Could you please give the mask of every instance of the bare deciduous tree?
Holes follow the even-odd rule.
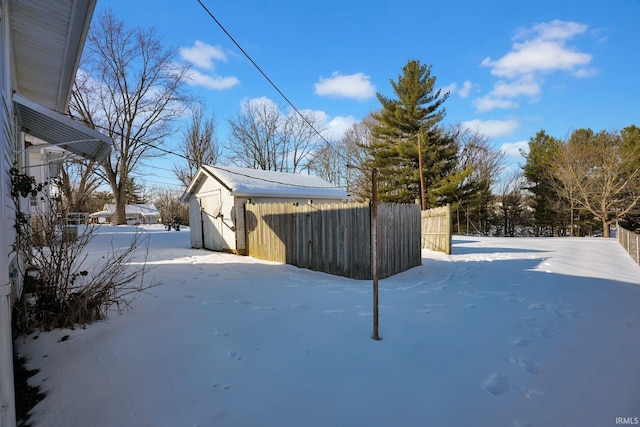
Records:
[[[492,199],[492,189],[505,165],[505,157],[504,153],[491,147],[488,138],[477,130],[466,129],[458,125],[453,132],[456,136],[459,146],[459,167],[461,171],[471,167],[471,172],[465,180],[463,187],[467,190],[457,208],[458,218],[457,224],[459,232],[463,227],[467,232],[471,230],[486,234],[489,230],[489,209]],[[460,208],[464,212],[466,225],[461,226],[459,214]]]
[[[157,154],[156,146],[162,145],[164,138],[172,134],[172,121],[183,115],[184,107],[187,97],[183,91],[187,76],[188,65],[180,64],[174,60],[177,52],[173,49],[164,48],[153,29],[129,29],[110,10],[99,15],[90,28],[78,75],[74,84],[70,106],[71,116],[88,126],[106,133],[114,142],[112,155],[102,163],[101,174],[110,185],[114,196],[116,208],[115,219],[118,224],[125,224],[125,184],[142,159]]]
[[[216,131],[217,127],[216,116],[213,114],[206,118],[204,114],[204,106],[196,105],[192,110],[191,121],[184,132],[181,146],[178,151],[186,160],[186,164],[174,165],[174,172],[177,178],[186,186],[191,182],[199,168],[203,165],[212,165],[217,163],[221,153],[221,148],[219,144]]]
[[[316,132],[322,132],[318,127],[321,119],[312,113],[305,114],[304,118],[294,113],[288,115],[282,112],[279,106],[266,98],[259,98],[245,103],[237,116],[228,120],[231,132],[229,143],[229,158],[233,163],[243,167],[284,172],[297,173],[307,168],[317,147],[320,138]]]
[[[318,127],[319,120],[313,112],[301,112],[304,116],[293,113],[285,117],[281,130],[281,138],[284,142],[284,151],[283,156],[288,164],[287,170],[292,173],[299,172],[307,167],[312,157],[311,155],[316,149],[318,145],[319,137],[316,131],[321,131]],[[313,129],[309,124],[313,124]]]
[[[67,159],[60,170],[60,174],[58,186],[64,197],[66,208],[69,212],[88,212],[90,208],[89,202],[95,190],[99,187],[101,180],[96,173],[96,164],[93,160],[77,159]]]
[[[228,120],[231,133],[229,144],[230,160],[240,166],[258,169],[279,171],[281,170],[282,143],[277,132],[281,121],[280,107],[265,99],[246,102],[236,117]]]
[[[498,230],[502,229],[504,235],[515,237],[518,227],[525,227],[529,223],[528,214],[528,203],[524,189],[527,181],[521,173],[511,173],[502,180],[495,195],[496,219],[496,225]]]
[[[180,224],[189,225],[189,209],[187,204],[180,203],[180,198],[182,194],[182,191],[167,189],[169,188],[160,188],[155,193],[154,202],[160,213],[163,223],[174,222],[179,222]]]
[[[634,148],[624,144],[619,134],[607,131],[603,131],[586,138],[572,138],[561,147],[553,172],[558,181],[557,190],[561,196],[573,202],[572,205],[585,209],[599,219],[602,223],[604,237],[609,237],[611,224],[630,213],[640,205],[640,169],[636,167],[638,153]]]
[[[313,160],[310,164],[310,168],[314,173],[341,188],[345,188],[347,192],[357,199],[363,200],[371,196],[371,176],[361,168],[365,163],[367,153],[366,148],[369,144],[371,136],[369,118],[352,125],[338,143],[331,146],[325,145],[316,152]]]

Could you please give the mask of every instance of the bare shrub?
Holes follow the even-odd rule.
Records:
[[[21,254],[24,260],[25,289],[17,310],[15,321],[18,333],[27,333],[35,329],[72,328],[78,324],[83,325],[105,318],[111,310],[120,311],[128,307],[131,302],[141,291],[160,284],[156,279],[147,280],[146,274],[151,268],[147,265],[148,241],[141,233],[136,233],[128,244],[122,247],[113,246],[103,257],[92,263],[88,263],[88,247],[95,236],[97,228],[93,226],[79,227],[67,227],[65,223],[66,213],[59,203],[42,192],[42,186],[36,186],[36,193],[41,196],[39,201],[41,206],[29,215],[20,215],[21,220],[16,222],[17,237],[14,250]],[[19,198],[26,193],[14,192],[14,198]],[[133,261],[139,265],[132,266]],[[23,181],[28,179],[22,176]]]

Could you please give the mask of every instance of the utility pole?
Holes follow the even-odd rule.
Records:
[[[427,209],[426,205],[425,192],[425,186],[423,166],[422,152],[421,135],[421,131],[419,128],[418,133],[418,150],[419,170],[420,182],[421,204],[421,210],[423,211]]]
[[[372,189],[371,212],[371,233],[372,255],[373,294],[373,333],[372,338],[375,340],[381,340],[379,333],[379,318],[378,295],[379,264],[378,226],[377,207],[378,209],[377,192],[377,176],[378,172],[377,168],[372,168]]]
[[[379,250],[378,227],[378,187],[377,182],[378,172],[378,168],[363,168],[348,164],[347,167],[357,169],[364,171],[371,171],[372,175],[372,196],[370,204],[371,222],[370,226],[371,244],[371,254],[373,285],[373,330],[372,339],[377,340],[381,340],[379,333],[379,306],[378,302],[379,288],[378,284],[379,278]]]

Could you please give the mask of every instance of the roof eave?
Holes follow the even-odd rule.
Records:
[[[53,2],[49,0],[32,0],[28,1],[10,0],[8,4],[12,47],[16,79],[16,90],[48,108],[63,113],[67,111],[73,84],[88,33],[91,20],[97,0],[71,0],[67,2]]]

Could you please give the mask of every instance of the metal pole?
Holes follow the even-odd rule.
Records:
[[[379,254],[378,235],[377,230],[378,226],[377,209],[377,176],[378,170],[373,167],[372,174],[372,185],[371,220],[372,262],[373,286],[373,333],[372,338],[375,340],[381,340],[379,333],[379,319],[378,296],[379,264]]]
[[[418,134],[418,149],[419,171],[420,181],[421,203],[421,210],[423,211],[427,209],[426,205],[425,192],[425,184],[423,166],[422,152],[421,143],[421,134],[419,129]]]

